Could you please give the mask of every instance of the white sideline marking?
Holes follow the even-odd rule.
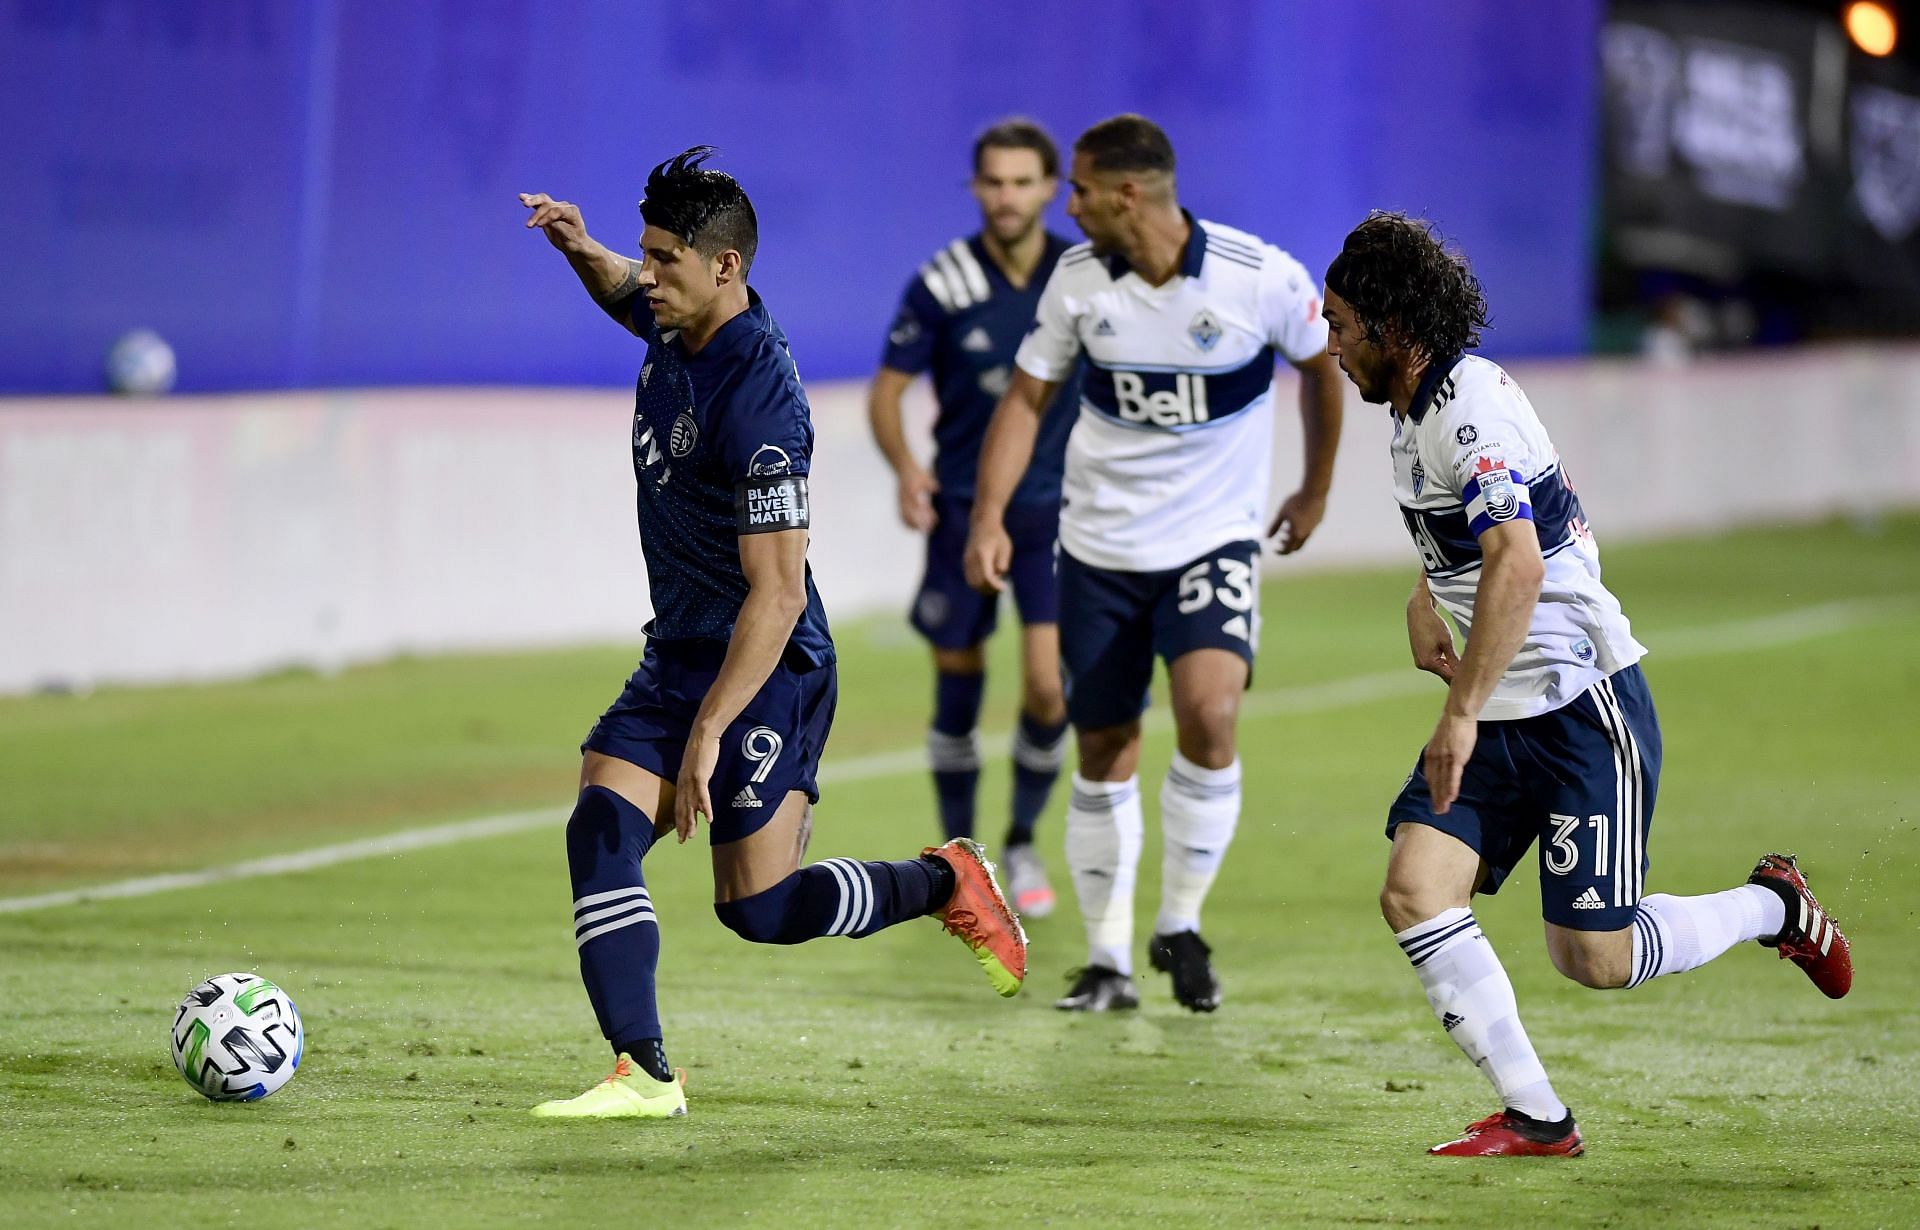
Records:
[[[193,871],[140,877],[96,886],[0,900],[0,916],[98,901],[131,898],[230,881],[315,870],[340,864],[553,826],[561,819],[552,809],[535,809],[400,831],[386,835]],[[1836,601],[1751,619],[1673,631],[1659,638],[1652,661],[1716,655],[1782,646],[1917,612],[1920,604],[1907,598]],[[1248,717],[1319,712],[1422,692],[1440,695],[1440,682],[1411,668],[1251,693],[1241,711]],[[876,780],[924,769],[925,749],[915,748],[838,759],[820,767],[822,784]],[[1006,759],[1008,733],[982,737],[993,742],[992,751],[983,747],[982,760]],[[1148,714],[1145,725],[1156,730],[1171,726],[1171,716],[1162,708]]]

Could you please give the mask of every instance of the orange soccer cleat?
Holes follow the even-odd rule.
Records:
[[[968,945],[998,994],[1008,998],[1018,993],[1026,975],[1027,938],[996,881],[993,866],[978,843],[968,838],[956,838],[937,848],[925,848],[923,856],[941,859],[952,868],[956,884],[947,904],[938,914],[946,930]]]

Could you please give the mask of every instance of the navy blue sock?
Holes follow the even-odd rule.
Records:
[[[926,741],[945,839],[972,836],[974,830],[975,802],[980,769],[977,727],[985,686],[985,674],[956,674],[940,672],[936,675],[935,715]]]
[[[771,944],[797,944],[819,937],[841,935],[860,938],[909,919],[921,917],[945,905],[954,888],[954,875],[946,860],[924,856],[916,859],[888,862],[829,859],[800,869],[775,886],[756,895],[715,905],[715,913],[728,928],[751,942]]]
[[[1033,840],[1034,825],[1044,810],[1064,762],[1067,724],[1064,719],[1056,723],[1041,723],[1023,710],[1020,716],[1012,747],[1013,781],[1011,820],[1006,839],[1007,846],[1030,844]]]
[[[625,1050],[657,1079],[669,1079],[665,1061],[655,988],[655,974],[660,948],[659,928],[642,873],[642,860],[654,841],[654,822],[632,803],[605,787],[589,786],[582,791],[567,825],[566,840],[573,895],[574,930],[582,977],[602,1032],[617,1052]]]

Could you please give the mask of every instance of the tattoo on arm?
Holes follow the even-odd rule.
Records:
[[[624,273],[616,285],[604,293],[595,296],[595,300],[616,319],[624,321],[629,300],[640,290],[639,265],[631,260],[624,260]]]

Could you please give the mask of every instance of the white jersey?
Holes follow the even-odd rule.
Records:
[[[1063,382],[1083,352],[1088,360],[1079,414],[1067,446],[1060,527],[1061,544],[1072,556],[1096,567],[1130,571],[1172,569],[1227,543],[1261,538],[1270,477],[1275,353],[1297,363],[1325,350],[1327,334],[1317,287],[1301,265],[1285,252],[1244,232],[1187,216],[1192,231],[1177,275],[1160,287],[1150,286],[1119,259],[1080,244],[1063,254],[1042,295],[1034,325],[1016,355],[1018,367],[1041,381]]]
[[[1556,451],[1524,393],[1506,372],[1490,361],[1471,355],[1431,366],[1404,420],[1396,416],[1392,452],[1396,498],[1423,561],[1432,595],[1469,637],[1482,560],[1478,536],[1502,521],[1532,520],[1545,561],[1545,575],[1526,639],[1479,716],[1485,721],[1532,717],[1566,705],[1596,682],[1638,661],[1647,651],[1634,638],[1617,599],[1602,585],[1598,547]]]

